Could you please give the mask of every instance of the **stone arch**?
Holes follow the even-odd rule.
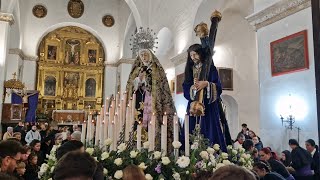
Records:
[[[142,22],[141,17],[136,5],[133,0],[125,0],[125,1],[131,10],[133,14],[137,27],[142,27]]]
[[[173,46],[173,36],[172,32],[169,28],[165,27],[164,27],[158,32],[157,36],[158,40],[157,50],[156,48],[156,53],[155,53],[157,57],[159,57],[166,56],[170,50]]]
[[[226,107],[226,117],[228,122],[231,135],[232,138],[235,138],[238,133],[239,131],[240,133],[239,126],[240,126],[239,123],[238,104],[234,97],[233,97],[229,95],[221,95],[221,98],[223,102]]]

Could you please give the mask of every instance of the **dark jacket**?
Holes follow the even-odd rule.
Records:
[[[38,176],[39,168],[38,166],[33,166],[28,164],[26,167],[26,171],[24,176],[25,180],[39,180]]]
[[[275,172],[271,172],[267,174],[261,179],[264,180],[287,180],[279,174]]]
[[[263,145],[261,141],[258,142],[258,143],[254,145],[257,150],[260,151],[263,147]]]
[[[298,148],[293,149],[291,153],[292,163],[291,165],[296,171],[306,166],[311,165],[313,160],[310,153],[306,150],[300,147],[296,147]]]
[[[312,159],[313,157],[312,165],[311,163],[311,168],[314,172],[315,173],[315,177],[319,178],[320,180],[320,166],[319,162],[320,164],[319,160],[320,162],[319,152],[317,149],[313,156]]]
[[[268,164],[269,163],[271,167],[271,171],[274,172],[275,172],[279,174],[285,178],[289,177],[290,175],[290,174],[284,165],[279,161],[273,158],[271,158],[268,160]]]

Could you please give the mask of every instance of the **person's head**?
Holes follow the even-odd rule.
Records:
[[[150,63],[152,59],[152,55],[150,51],[147,49],[143,49],[139,51],[139,56],[143,64],[146,65]]]
[[[305,142],[306,150],[310,152],[310,153],[314,151],[314,149],[317,149],[317,147],[314,140],[313,139],[309,139]]]
[[[66,133],[66,138],[67,140],[71,140],[71,133],[72,132],[68,131]]]
[[[9,133],[13,133],[13,128],[11,127],[7,127],[7,132]]]
[[[258,174],[260,178],[263,178],[266,174],[270,172],[270,168],[267,162],[261,161],[254,163],[253,166],[253,170]]]
[[[46,131],[47,129],[47,125],[46,124],[42,124],[41,123],[40,128],[42,131]]]
[[[31,165],[37,165],[38,161],[38,157],[35,153],[31,153],[28,158],[28,163]]]
[[[26,170],[26,164],[23,162],[19,162],[17,165],[16,170],[17,174],[21,175],[20,176],[24,175],[24,174]]]
[[[97,169],[97,163],[94,158],[90,156],[91,155],[85,152],[79,152],[73,151],[66,154],[58,161],[53,173],[53,180],[72,180],[70,179],[85,180],[92,179]]]
[[[259,151],[260,159],[264,161],[268,161],[271,157],[273,157],[271,152],[269,148],[263,148]]]
[[[33,125],[31,129],[33,129],[31,130],[35,132],[37,130],[37,126],[35,125]]]
[[[256,137],[256,135],[254,131],[250,130],[249,129],[248,133],[251,138]]]
[[[57,149],[56,156],[58,160],[64,155],[69,152],[74,151],[84,152],[84,147],[83,143],[79,141],[72,140],[67,142],[62,145]]]
[[[81,141],[81,137],[82,133],[79,131],[74,131],[71,135],[71,140]]]
[[[14,134],[13,132],[13,137],[17,139],[19,141],[21,141],[21,133],[19,132],[15,132]]]
[[[62,133],[59,133],[55,134],[55,144],[61,144],[62,140],[63,142],[63,137]]]
[[[283,152],[282,150],[281,156],[281,160],[284,164],[285,166],[289,166],[291,162],[291,155],[290,151],[286,150],[284,150]]]
[[[243,144],[244,140],[245,142],[245,138],[244,134],[240,133],[239,133],[237,137],[237,141],[241,144]]]
[[[229,165],[221,167],[214,172],[212,178],[211,176],[210,180],[236,180],[234,179],[241,180],[255,180],[255,176],[249,171],[239,166],[233,165]]]
[[[24,126],[24,123],[21,121],[19,121],[18,126]]]
[[[24,148],[24,150],[21,155],[21,160],[23,161],[27,161],[29,156],[31,153],[31,147],[26,145],[27,146],[22,147]]]
[[[145,176],[143,171],[140,169],[142,168],[140,168],[135,165],[130,165],[126,167],[123,171],[123,180],[145,180]]]
[[[244,123],[240,126],[242,126],[242,130],[243,132],[247,131],[248,127],[247,129],[247,125],[248,124]]]
[[[291,149],[295,149],[295,148],[299,147],[299,144],[297,140],[295,139],[290,139],[289,141],[289,145]]]
[[[258,144],[259,142],[259,138],[256,136],[252,138],[252,140],[254,144]]]
[[[206,23],[201,22],[201,23],[197,25],[194,29],[195,32],[197,36],[202,37],[207,36],[208,34],[208,27]]]
[[[32,140],[32,142],[30,144],[31,149],[36,152],[39,152],[41,147],[41,141],[40,141],[36,139]]]
[[[251,139],[247,139],[243,142],[242,147],[247,151],[248,151],[252,152],[254,148],[254,144],[252,140]]]
[[[78,127],[79,129],[78,125],[73,125],[73,131],[78,131]]]
[[[202,46],[199,44],[194,44],[190,46],[188,50],[188,61],[190,61],[191,60],[193,64],[197,64],[204,61],[204,55]]]
[[[4,141],[0,142],[0,149],[1,167],[1,171],[4,172],[12,173],[15,169],[17,165],[17,161],[20,161],[21,157],[21,153],[24,151],[23,147],[19,142],[11,140],[6,140],[8,141]]]

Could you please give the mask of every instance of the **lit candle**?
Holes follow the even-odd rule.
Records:
[[[178,117],[176,113],[174,115],[173,128],[174,126],[174,141],[179,141],[179,128]]]
[[[148,140],[150,144],[149,149],[149,151],[153,151],[154,150],[155,136],[155,113],[153,113],[151,119],[150,123],[148,125]]]
[[[103,127],[104,125],[104,133],[103,136],[104,134],[103,140],[106,140],[108,137],[109,121],[109,112],[106,112],[105,115],[104,122]],[[104,142],[105,141],[101,142],[104,143]]]
[[[137,150],[139,150],[140,152],[141,148],[141,132],[142,130],[141,123],[139,120],[139,124],[137,126]]]
[[[82,130],[81,137],[81,141],[84,145],[85,143],[86,135],[86,131],[87,125],[85,120],[82,124]]]
[[[130,129],[131,125],[130,114],[130,107],[128,104],[126,112],[125,125],[125,141],[126,143],[129,139],[129,132],[131,131]]]
[[[161,127],[161,150],[163,151],[164,155],[166,154],[167,150],[167,116],[165,111],[163,118],[163,121]]]
[[[110,150],[113,150],[114,142],[114,133],[115,129],[114,118],[115,110],[114,108],[115,104],[115,100],[113,99],[111,103],[111,105],[109,111],[109,121],[108,138],[109,138],[113,140],[112,143]]]
[[[100,130],[100,115],[97,115],[96,124],[95,129],[96,127],[95,136],[95,146],[98,146],[99,144]]]
[[[187,114],[186,113],[184,123],[185,143],[185,156],[190,156],[190,149],[189,134],[189,115]]]

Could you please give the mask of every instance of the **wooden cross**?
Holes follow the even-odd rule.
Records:
[[[17,79],[16,78],[17,75],[15,71],[12,75],[13,75],[13,79]]]

